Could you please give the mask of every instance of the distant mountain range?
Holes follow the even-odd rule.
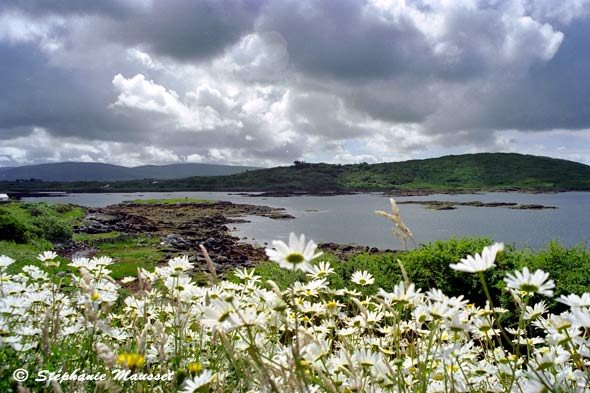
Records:
[[[200,176],[222,176],[236,174],[261,168],[254,167],[219,165],[195,163],[189,163],[165,165],[150,165],[134,167],[129,167],[100,163],[72,162],[63,162],[15,167],[0,167],[0,181],[30,180],[35,179],[45,181],[67,182],[82,181],[108,181],[154,179],[173,179]]]

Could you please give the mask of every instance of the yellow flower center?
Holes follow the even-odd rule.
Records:
[[[294,264],[298,264],[302,263],[305,259],[303,255],[300,253],[292,253],[288,255],[287,255],[285,259],[290,263]]]
[[[531,293],[533,293],[539,290],[539,287],[533,284],[528,283],[524,283],[520,285],[520,290],[524,292]]]

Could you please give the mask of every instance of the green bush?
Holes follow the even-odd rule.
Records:
[[[43,216],[54,215],[55,213],[56,212],[47,205],[43,203],[30,203],[28,204],[24,204],[20,205],[23,206],[29,213],[32,217],[39,217]]]
[[[42,238],[53,242],[57,242],[71,239],[73,235],[73,230],[70,224],[66,221],[50,215],[43,215],[31,219],[31,224],[39,229]]]
[[[555,280],[556,284],[553,299],[548,299],[548,303],[552,308],[557,307],[557,310],[565,310],[565,307],[557,303],[556,299],[561,295],[566,295],[571,293],[580,294],[586,292],[590,292],[590,253],[585,243],[572,248],[567,248],[561,245],[557,242],[550,242],[544,250],[525,250],[514,252],[507,256],[512,259],[514,264],[520,268],[527,266],[532,270],[541,269],[548,273],[551,279]]]
[[[31,228],[22,222],[6,211],[0,210],[0,240],[13,241],[17,243],[26,243],[30,241],[32,236]]]
[[[426,244],[420,245],[418,249],[401,254],[400,259],[403,263],[410,279],[418,288],[438,288],[448,295],[453,296],[463,295],[478,305],[485,305],[486,298],[481,288],[480,277],[476,274],[469,274],[451,269],[450,264],[459,262],[461,258],[481,252],[485,246],[491,245],[492,241],[486,238],[468,238],[454,239],[444,241],[437,241]],[[494,297],[499,296],[504,285],[502,280],[507,271],[512,271],[515,267],[513,260],[504,257],[512,251],[511,246],[506,246],[505,251],[496,257],[496,268],[491,269],[484,274],[487,283]]]
[[[452,263],[458,263],[461,258],[481,252],[484,247],[493,243],[489,238],[463,238],[444,241],[437,241],[421,245],[415,250],[378,254],[359,254],[346,261],[339,261],[333,254],[323,254],[317,261],[329,261],[336,273],[328,278],[334,288],[355,288],[365,295],[375,294],[377,287],[390,292],[396,284],[403,280],[402,272],[397,260],[401,261],[411,282],[415,283],[416,287],[424,289],[437,288],[451,296],[463,295],[478,305],[485,305],[486,298],[481,288],[481,283],[478,274],[467,274],[453,270],[448,266]],[[503,278],[507,272],[515,269],[516,261],[512,258],[506,258],[505,254],[512,253],[512,247],[506,247],[505,252],[499,254],[496,260],[496,268],[485,272],[485,278],[492,294],[496,298],[502,296],[501,304],[511,300],[501,290],[504,286]],[[286,288],[295,281],[303,279],[304,275],[300,272],[295,273],[279,268],[277,264],[269,262],[256,266],[256,273],[261,275],[263,282],[269,279],[273,280],[282,288]],[[352,274],[356,271],[366,270],[376,279],[373,285],[365,287],[355,286],[351,281]]]

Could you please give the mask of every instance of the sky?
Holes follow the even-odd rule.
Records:
[[[104,162],[129,166],[191,162],[263,166],[287,165],[295,161],[343,163],[384,162],[478,152],[514,152],[562,158],[590,164],[590,0],[143,0],[53,0],[0,0],[0,167],[64,161]]]

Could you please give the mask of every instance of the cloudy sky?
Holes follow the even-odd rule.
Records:
[[[590,0],[174,0],[52,0],[0,0],[0,167],[59,161],[93,161],[130,165],[196,162],[273,166],[298,160],[345,163],[391,161],[484,151],[509,151],[557,157],[590,163]]]

